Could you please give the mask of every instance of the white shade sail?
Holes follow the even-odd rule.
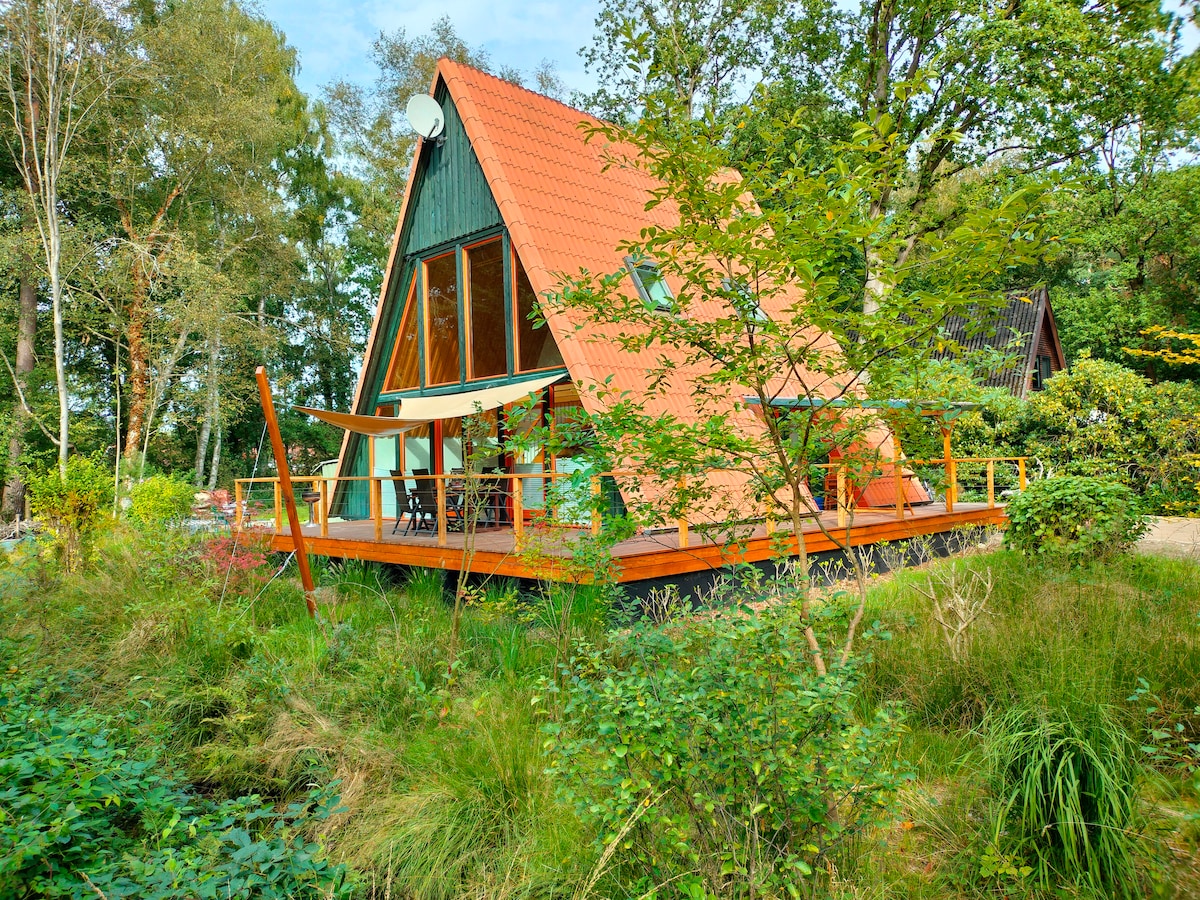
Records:
[[[370,416],[335,412],[299,406],[293,408],[334,426],[356,433],[376,437],[385,437],[400,434],[438,419],[457,418],[495,409],[520,400],[563,377],[560,372],[517,383],[435,396],[407,398],[400,402],[400,417]]]
[[[393,417],[371,416],[347,414],[298,406],[294,406],[296,410],[315,417],[327,423],[351,432],[376,437],[385,437],[400,434],[426,423],[430,420],[418,421],[404,420]]]
[[[436,396],[406,398],[400,401],[400,416],[407,420],[430,420],[463,417],[482,411],[486,411],[519,401],[563,377],[560,372],[525,381],[476,390]]]

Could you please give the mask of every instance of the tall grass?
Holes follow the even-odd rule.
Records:
[[[991,837],[992,843],[1012,845],[1017,853],[1035,862],[1035,878],[1046,891],[1061,882],[1089,888],[1106,896],[1139,896],[1138,864],[1147,843],[1137,820],[1138,749],[1113,711],[1101,706],[1057,708],[1026,702],[987,720],[983,730],[985,763],[1001,805]]]
[[[569,894],[589,860],[577,859],[574,820],[556,801],[546,777],[532,698],[539,677],[551,674],[555,643],[521,615],[465,610],[454,682],[446,681],[451,609],[442,571],[414,569],[401,584],[375,566],[348,562],[319,567],[319,616],[309,619],[301,592],[289,573],[266,585],[279,560],[272,560],[248,590],[219,593],[186,540],[157,556],[136,536],[116,533],[106,541],[96,566],[87,575],[52,578],[39,587],[34,569],[0,566],[3,583],[15,586],[0,597],[0,608],[22,653],[59,668],[79,670],[93,702],[138,718],[145,741],[153,740],[206,791],[218,796],[256,792],[283,804],[307,795],[310,785],[336,783],[346,812],[335,818],[324,836],[336,857],[361,873],[364,897],[559,896]]]
[[[1016,554],[1001,552],[968,558],[965,565],[992,569],[995,588],[985,613],[972,626],[964,658],[954,661],[924,598],[909,586],[914,579],[927,580],[928,572],[909,571],[872,593],[870,616],[879,619],[894,639],[874,644],[865,699],[868,705],[886,700],[903,701],[914,723],[948,731],[978,727],[991,709],[1004,709],[1029,698],[1044,698],[1050,706],[1069,706],[1080,702],[1119,707],[1144,678],[1170,708],[1189,711],[1200,704],[1200,576],[1197,565],[1183,560],[1128,558],[1090,569],[1060,570],[1035,568]]]

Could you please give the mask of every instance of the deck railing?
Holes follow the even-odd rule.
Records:
[[[384,519],[384,483],[404,482],[403,495],[408,497],[407,483],[435,482],[437,546],[447,547],[449,530],[448,511],[456,508],[450,499],[454,494],[473,496],[460,488],[470,481],[477,482],[473,515],[479,515],[479,496],[493,498],[488,486],[507,481],[504,497],[511,510],[511,523],[517,548],[522,546],[526,528],[525,487],[529,480],[544,483],[576,478],[578,473],[546,471],[527,473],[504,473],[374,476],[292,476],[294,489],[314,496],[315,523],[322,538],[329,535],[329,510],[338,484],[367,485],[368,517],[374,524],[374,541],[382,542],[384,523],[410,514],[407,503],[402,506],[398,496],[396,516]],[[951,459],[903,460],[902,466],[891,466],[895,487],[895,516],[902,521],[911,504],[906,501],[905,481],[914,476],[913,471],[928,467],[944,468],[944,501],[947,512],[953,512],[964,486],[959,479],[980,477],[979,491],[990,509],[997,506],[997,465],[1004,466],[1002,480],[1022,492],[1027,484],[1027,457],[964,457]],[[877,480],[878,474],[857,477],[847,464],[829,463],[813,467],[836,472],[836,490],[823,492],[823,509],[835,508],[838,527],[846,527],[855,508],[856,480]],[[246,524],[250,498],[258,485],[271,485],[274,531],[281,532],[284,521],[283,495],[278,477],[239,478],[235,483],[234,527],[239,528]],[[570,524],[599,534],[603,522],[598,498],[603,494],[605,479],[632,477],[634,472],[616,471],[586,475],[590,505],[586,507],[586,524],[574,519]],[[680,549],[688,546],[691,523],[685,515],[675,521]],[[768,534],[776,531],[776,522],[765,508],[755,518],[763,520]],[[578,504],[580,497],[567,502]]]

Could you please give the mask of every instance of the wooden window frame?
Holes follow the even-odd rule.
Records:
[[[424,349],[421,361],[421,371],[419,380],[421,387],[439,387],[464,383],[464,338],[463,331],[464,305],[460,300],[463,291],[462,278],[463,267],[462,262],[461,245],[455,245],[452,249],[421,258],[420,263],[422,302],[421,308]],[[454,257],[457,283],[456,306],[458,317],[458,334],[459,372],[457,380],[433,382],[429,379],[430,341],[430,306],[428,292],[429,281],[428,274],[429,263],[446,257]]]
[[[526,273],[526,278],[528,282],[528,274],[520,260],[515,247],[511,247],[508,261],[510,273],[508,281],[509,289],[512,298],[510,319],[511,325],[511,336],[513,351],[509,377],[552,371],[566,367],[565,360],[561,364],[523,370],[520,366],[521,353],[520,340],[520,315],[517,279],[518,267]],[[547,330],[548,339],[554,341],[554,336],[547,323],[542,326]],[[536,303],[537,292],[533,291]],[[532,282],[530,282],[531,292],[533,289]],[[561,357],[561,347],[558,353]]]
[[[470,266],[469,251],[493,242],[500,244],[502,272],[501,277],[502,290],[506,284],[505,271],[510,268],[504,253],[505,242],[502,235],[492,235],[466,244],[458,245],[457,251],[460,255],[460,268],[462,272],[461,296],[462,300],[460,307],[464,334],[461,343],[464,349],[463,357],[465,365],[464,383],[512,377],[515,373],[508,357],[507,345],[509,328],[504,328],[506,344],[506,372],[498,375],[476,376],[473,371],[472,334],[473,329],[472,300],[470,286]],[[508,304],[506,296],[504,317],[508,318]]]
[[[423,304],[418,302],[417,289],[418,267],[414,267],[407,294],[400,316],[388,366],[383,382],[383,389],[381,395],[419,389],[424,386],[424,358],[422,342],[424,338],[420,321],[417,328],[417,382],[415,386],[403,387],[392,387],[399,358],[400,342],[403,336],[405,317],[411,308],[417,318],[423,320]]]

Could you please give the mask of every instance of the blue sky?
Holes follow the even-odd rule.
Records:
[[[311,96],[318,94],[320,87],[340,77],[366,86],[377,74],[369,58],[371,43],[380,32],[392,32],[402,27],[412,35],[426,34],[434,20],[448,14],[460,35],[473,47],[484,46],[497,66],[508,65],[529,73],[543,59],[553,59],[569,91],[593,89],[595,81],[584,72],[578,51],[590,42],[600,0],[521,0],[441,0],[435,4],[424,0],[259,0],[261,11],[284,31],[290,44],[299,51],[301,67],[297,84]],[[1200,41],[1200,32],[1190,23],[1184,31],[1185,50],[1193,50]],[[1167,8],[1180,12],[1181,0],[1164,0]]]
[[[371,43],[380,32],[392,32],[402,27],[411,35],[425,34],[434,20],[448,14],[460,35],[473,47],[484,46],[497,66],[508,65],[529,72],[543,59],[556,60],[559,73],[569,89],[587,89],[594,83],[584,72],[577,51],[590,41],[599,0],[577,0],[561,3],[550,0],[526,0],[520,3],[500,0],[442,0],[436,4],[421,0],[260,0],[260,10],[283,30],[289,43],[299,51],[301,70],[297,80],[301,89],[311,96],[318,93],[320,87],[339,77],[365,85],[375,78],[375,70],[369,59]]]

